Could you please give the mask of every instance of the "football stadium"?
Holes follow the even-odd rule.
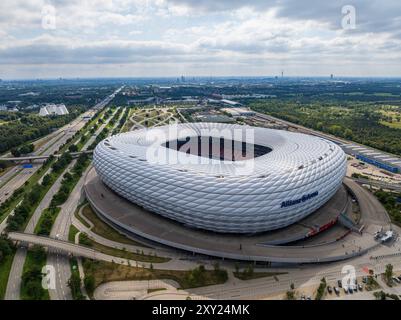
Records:
[[[178,223],[189,229],[196,229],[225,234],[255,234],[285,228],[307,217],[329,202],[342,186],[342,182],[346,172],[346,156],[340,147],[328,140],[300,133],[239,125],[215,123],[187,123],[133,131],[112,136],[99,143],[94,152],[94,166],[97,174],[102,183],[115,194],[144,209],[151,215],[156,215]]]

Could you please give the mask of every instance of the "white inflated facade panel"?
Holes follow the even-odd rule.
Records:
[[[245,173],[240,170],[234,170],[241,162],[222,162],[217,159],[206,165],[192,164],[152,164],[146,159],[147,150],[153,142],[148,138],[150,132],[169,133],[169,126],[139,130],[110,137],[98,144],[94,152],[94,166],[99,176],[106,185],[123,197],[153,212],[193,227],[219,232],[236,233],[253,233],[282,228],[298,221],[318,209],[334,195],[340,186],[346,171],[346,158],[342,149],[331,141],[307,135],[279,130],[217,123],[180,124],[177,136],[159,141],[160,147],[170,155],[178,151],[161,146],[166,140],[171,141],[182,136],[201,135],[202,129],[254,130],[254,144],[270,147],[272,151],[253,160],[253,169]],[[296,200],[312,194],[314,196],[305,201],[287,206],[282,206],[283,202]]]

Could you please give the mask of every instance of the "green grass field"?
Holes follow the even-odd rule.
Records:
[[[14,253],[10,255],[9,255],[3,260],[1,261],[0,266],[0,300],[4,300],[4,296],[5,296],[8,279],[15,253]]]

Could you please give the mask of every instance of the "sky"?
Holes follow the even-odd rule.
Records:
[[[251,0],[247,1],[235,0],[0,0],[0,79],[78,77],[130,77],[223,76],[276,76],[283,71],[286,76],[382,76],[401,76],[401,4],[399,0]]]

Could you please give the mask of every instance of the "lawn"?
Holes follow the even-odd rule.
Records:
[[[132,245],[144,247],[148,247],[148,246],[130,239],[117,231],[101,220],[92,209],[88,204],[82,210],[83,216],[93,223],[94,227],[90,230],[102,237],[116,242]],[[87,223],[85,221],[85,226],[89,227]],[[81,218],[80,220],[82,223],[83,221]],[[79,217],[79,215],[76,216]]]
[[[382,124],[388,127],[397,129],[401,129],[401,122],[397,122],[393,120],[393,122],[381,121],[379,122]]]
[[[95,288],[101,284],[112,281],[143,280],[170,279],[175,281],[179,284],[181,289],[186,289],[226,283],[227,279],[227,273],[223,270],[216,271],[214,270],[205,270],[201,267],[189,271],[167,270],[150,269],[121,265],[114,263],[84,259],[83,263],[85,275],[88,276],[93,276],[95,280]],[[88,294],[93,295],[89,291]]]
[[[170,260],[169,258],[147,255],[142,252],[133,253],[128,251],[118,249],[102,245],[96,242],[89,238],[84,234],[80,234],[80,241],[83,245],[88,246],[100,252],[117,257],[122,258],[144,262],[155,263],[160,263],[167,262]]]
[[[23,277],[28,274],[34,272],[34,270],[40,270],[46,265],[47,255],[43,250],[36,247],[33,251],[28,251],[26,257],[25,262],[23,268]],[[48,290],[43,289],[42,284],[42,276],[38,277],[32,277],[31,283],[35,283],[36,287],[41,289],[40,296],[33,296],[31,295],[28,287],[24,285],[24,281],[22,281],[21,286],[21,300],[50,300],[50,298]]]
[[[11,268],[12,263],[14,258],[15,252],[14,253],[9,255],[4,258],[0,264],[0,300],[3,300],[5,295],[9,275]]]
[[[68,240],[71,242],[75,243],[75,235],[80,231],[73,225],[71,225],[69,231]]]

